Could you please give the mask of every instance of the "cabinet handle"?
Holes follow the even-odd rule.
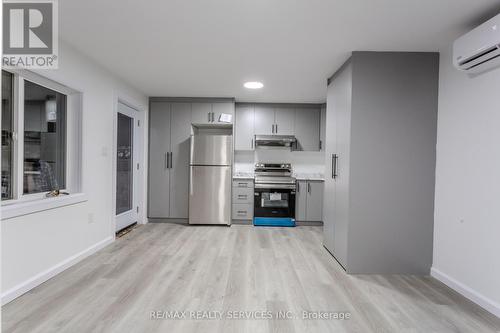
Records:
[[[211,122],[211,112],[209,112],[208,115],[208,122]]]
[[[238,183],[238,187],[248,187],[247,184],[248,183]]]
[[[275,131],[277,135],[278,132],[278,124],[275,125]]]
[[[335,179],[338,177],[338,172],[337,174],[338,168],[338,156],[337,154],[333,154],[332,156],[333,160],[332,167],[332,178]]]
[[[246,195],[238,195],[239,198],[245,198],[248,196]]]
[[[168,154],[166,151],[164,154],[164,170],[167,170],[168,168]]]
[[[237,213],[241,215],[243,215],[247,213],[246,211],[238,211]]]
[[[297,182],[297,191],[299,194],[300,190],[300,182]]]
[[[212,112],[212,122],[214,122],[214,112]]]
[[[255,140],[251,139],[251,148],[254,149],[254,141]]]
[[[309,182],[308,185],[308,193],[311,193],[311,186]]]
[[[320,139],[319,144],[319,150],[322,150],[322,142]]]
[[[170,168],[172,168],[173,164],[173,152],[170,152]]]

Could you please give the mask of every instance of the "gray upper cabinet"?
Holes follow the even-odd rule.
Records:
[[[195,124],[205,125],[206,124],[215,124],[220,123],[220,116],[223,114],[229,114],[234,116],[234,102],[230,101],[225,102],[221,101],[222,102],[195,102],[191,103],[192,111],[192,123]]]
[[[209,102],[196,102],[191,104],[192,110],[192,123],[195,124],[208,124],[212,123],[212,104]]]
[[[170,211],[169,218],[188,218],[188,203],[189,197],[188,193],[189,175],[189,161],[190,143],[191,121],[191,103],[172,103],[171,108],[171,120],[170,135],[171,139],[170,172]]]
[[[222,102],[220,103],[212,103],[213,122],[216,123],[221,123],[220,118],[222,114],[231,115],[234,117],[234,103],[232,102]],[[233,117],[231,123],[235,121]]]
[[[254,125],[255,135],[270,135],[274,134],[274,123],[275,125],[274,109],[272,106],[260,105],[256,104],[254,111]]]
[[[294,131],[297,141],[297,145],[295,149],[305,151],[320,151],[320,108],[297,108],[295,112],[295,131]]]
[[[295,109],[291,107],[276,107],[274,110],[274,117],[275,115],[274,123],[275,125],[273,134],[282,135],[294,135],[295,115]]]
[[[170,136],[171,104],[166,102],[150,102],[150,109],[149,152],[149,197],[148,199],[149,217],[156,218],[169,217],[170,187],[170,171],[168,162],[170,149]]]
[[[329,81],[327,93],[327,106],[325,140],[326,169],[323,213],[324,229],[324,244],[348,273],[361,274],[429,274],[432,261],[436,141],[438,96],[439,53],[411,52],[354,52],[349,60]]]
[[[249,105],[242,104],[244,105],[237,105],[235,111],[235,150],[254,150],[254,106],[249,104]]]

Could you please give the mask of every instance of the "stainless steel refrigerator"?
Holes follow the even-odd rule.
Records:
[[[232,149],[232,135],[217,135],[201,134],[191,136],[190,149],[190,168],[189,201],[189,224],[216,224],[231,225],[231,219]]]

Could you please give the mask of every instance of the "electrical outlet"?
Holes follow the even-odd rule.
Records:
[[[95,222],[94,218],[94,214],[93,213],[89,213],[88,216],[88,223],[91,224]]]

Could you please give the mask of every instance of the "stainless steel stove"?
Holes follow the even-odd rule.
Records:
[[[296,185],[296,181],[294,177],[292,177],[292,167],[290,163],[257,163],[255,166],[255,187],[263,188],[267,188],[271,187],[276,188],[276,186],[284,187],[286,188],[295,189]]]
[[[292,166],[288,163],[258,163],[255,165],[254,216],[254,225],[256,221],[264,221],[273,224],[275,220],[281,223],[285,220],[288,225],[295,225],[295,206],[296,180],[292,175]]]

